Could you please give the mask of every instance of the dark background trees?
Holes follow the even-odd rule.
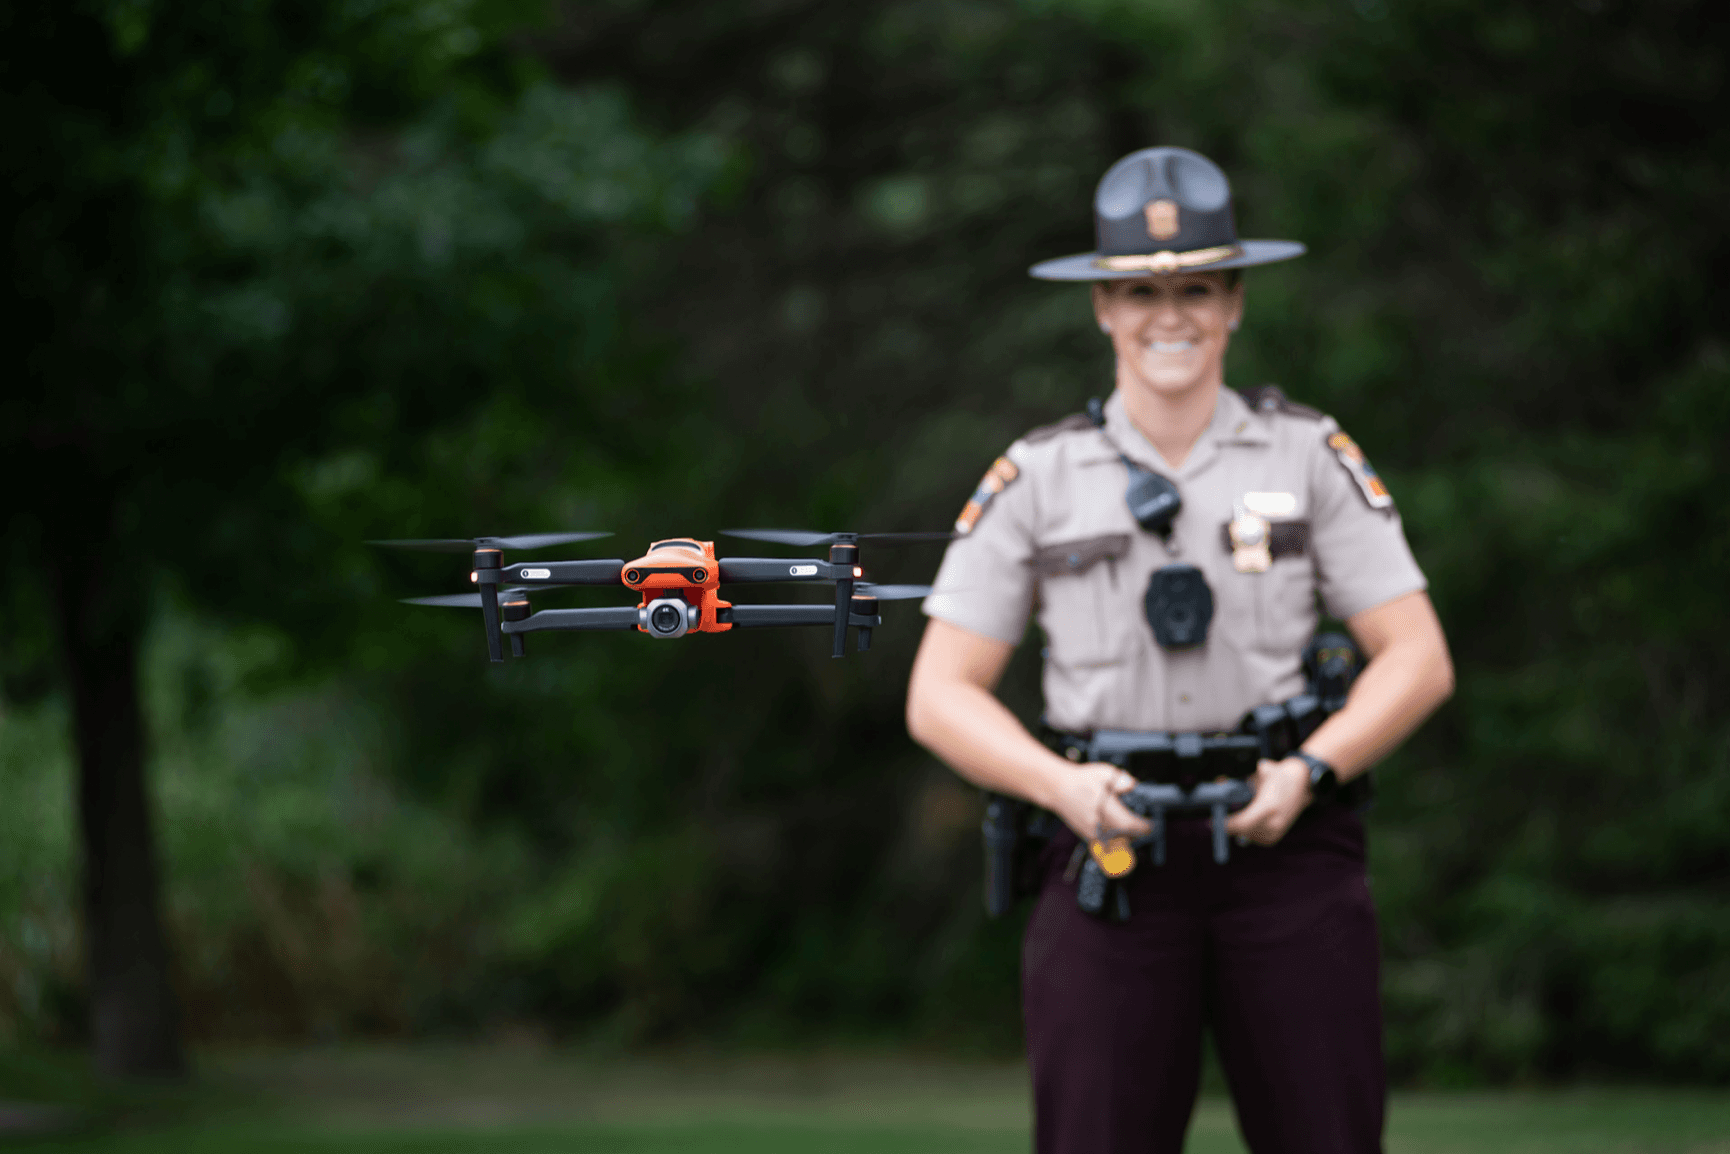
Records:
[[[1304,238],[1311,256],[1249,278],[1250,314],[1227,371],[1238,386],[1270,380],[1339,416],[1389,477],[1457,652],[1460,696],[1382,771],[1373,874],[1383,913],[1393,1057],[1404,1076],[1443,1080],[1623,1072],[1706,1080],[1730,1073],[1730,764],[1724,710],[1727,376],[1718,290],[1725,264],[1723,34],[1705,4],[1266,1],[1200,8],[1082,3],[673,3],[434,9],[395,6],[82,16],[16,16],[5,87],[31,131],[10,147],[14,318],[24,386],[7,393],[9,732],[71,700],[98,644],[114,699],[138,700],[130,653],[146,647],[138,740],[120,708],[74,710],[85,780],[151,761],[172,785],[162,804],[175,979],[196,1037],[467,1028],[513,1020],[641,1038],[879,1034],[998,1046],[1014,1044],[1015,927],[978,914],[974,799],[905,740],[898,705],[918,618],[899,613],[867,659],[832,664],[814,635],[704,639],[662,649],[628,637],[552,638],[506,669],[477,665],[474,622],[395,610],[387,598],[456,585],[437,562],[367,556],[359,540],[397,535],[610,527],[627,553],[652,537],[754,523],[861,529],[941,526],[1000,447],[1105,388],[1107,367],[1081,293],[1026,280],[1031,260],[1087,248],[1090,187],[1115,156],[1154,141],[1199,147],[1233,173],[1245,234]],[[24,930],[59,910],[54,872],[13,892],[0,964],[65,995],[10,1003],[15,1029],[71,1033],[102,990],[99,958],[84,992]],[[868,558],[880,577],[917,578],[936,558],[913,552]],[[1008,693],[1031,717],[1036,644],[1028,645]],[[325,814],[283,835],[271,798]],[[192,813],[233,829],[230,848],[189,836]],[[296,756],[348,769],[289,780]],[[415,850],[431,829],[447,841],[442,861]]]

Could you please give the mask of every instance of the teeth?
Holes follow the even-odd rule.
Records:
[[[1156,341],[1151,342],[1152,352],[1165,354],[1186,352],[1195,346],[1195,342],[1191,340],[1172,342]]]

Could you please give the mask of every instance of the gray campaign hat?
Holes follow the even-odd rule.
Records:
[[[1229,183],[1222,169],[1197,152],[1177,147],[1157,147],[1136,151],[1116,162],[1101,179],[1093,199],[1098,251],[1045,261],[1031,267],[1030,275],[1045,280],[1081,281],[1137,277],[1157,273],[1215,271],[1271,263],[1299,256],[1307,250],[1300,242],[1237,239]]]

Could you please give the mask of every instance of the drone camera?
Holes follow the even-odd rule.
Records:
[[[644,631],[657,638],[679,638],[697,625],[700,609],[679,597],[668,597],[652,600],[639,611],[639,621]]]

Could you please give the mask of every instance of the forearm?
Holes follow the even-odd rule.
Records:
[[[1453,688],[1452,666],[1438,632],[1435,637],[1417,636],[1391,642],[1371,659],[1353,685],[1345,708],[1324,722],[1302,747],[1332,765],[1342,781],[1369,769],[1408,736],[1451,695]]]
[[[1017,796],[1049,808],[1060,775],[1074,772],[1073,766],[1037,741],[989,689],[965,681],[918,676],[917,669],[908,698],[907,721],[910,735],[967,780],[987,789]]]

